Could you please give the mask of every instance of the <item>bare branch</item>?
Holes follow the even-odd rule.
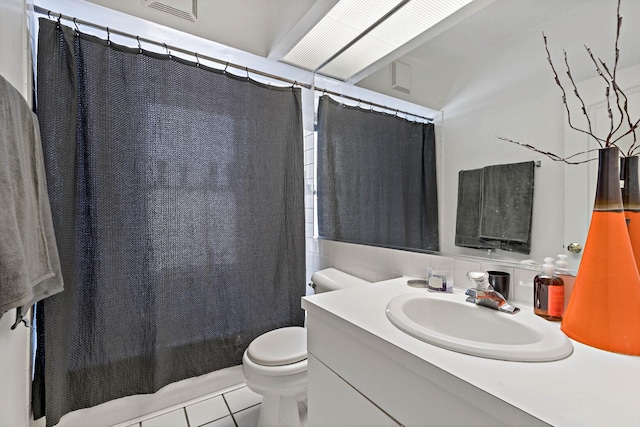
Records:
[[[624,122],[625,114],[628,116],[628,111],[626,111],[626,107],[621,106],[622,97],[624,97],[625,105],[627,102],[627,98],[616,83],[613,76],[604,62],[599,58],[596,60],[591,51],[587,46],[584,47],[595,66],[598,73],[605,81],[607,85],[607,102],[609,109],[611,124],[610,132],[606,141],[610,141],[611,137],[618,131]],[[616,99],[616,103],[620,117],[618,124],[614,128],[613,116],[610,109],[609,96],[609,89],[612,84]],[[606,76],[602,71],[603,68],[606,72]],[[598,65],[598,61],[601,64],[602,68]]]
[[[606,143],[609,139],[604,140],[600,139],[593,133],[591,121],[588,115],[585,103],[580,95],[576,84],[571,72],[566,51],[563,50],[564,56],[564,61],[567,69],[566,73],[573,87],[574,94],[581,104],[581,108],[584,115],[587,121],[588,125],[588,133],[593,137],[600,142],[600,141],[605,142],[605,147],[607,146]],[[608,94],[609,90],[607,86],[607,103],[609,116],[611,119],[611,111],[608,99]],[[599,69],[598,71],[600,75],[602,75]]]
[[[616,126],[614,124],[614,120],[612,111],[611,106],[610,96],[611,92],[611,84],[600,68],[591,51],[590,48],[585,45],[585,48],[589,56],[594,64],[596,68],[597,73],[604,81],[606,85],[605,90],[605,96],[607,107],[607,112],[610,123],[610,129],[606,139],[607,143],[606,146],[608,146],[612,136],[615,132],[620,127],[623,118],[621,117],[620,123]],[[605,62],[599,61],[603,64]],[[617,97],[617,103],[619,100]]]
[[[618,0],[617,5],[617,24],[615,44],[615,60],[613,74],[610,76],[614,85],[614,90],[617,90],[624,98],[624,109],[630,129],[633,135],[633,142],[630,146],[628,153],[629,157],[637,148],[637,138],[636,129],[638,126],[638,121],[633,127],[628,110],[628,99],[616,82],[618,61],[619,61],[619,41],[623,19],[620,13],[621,0]]]
[[[614,134],[618,131],[621,125],[625,118],[626,118],[629,129],[633,135],[633,142],[630,146],[626,156],[632,156],[631,153],[638,149],[637,144],[637,138],[636,129],[638,126],[637,122],[635,126],[631,121],[631,117],[628,110],[628,103],[629,101],[626,95],[614,80],[613,76],[601,59],[600,61],[603,67],[607,73],[612,82],[616,96],[622,98],[623,102],[622,108],[625,112],[621,114],[621,122],[619,127],[615,130]],[[620,138],[616,138],[613,142],[617,142]],[[629,132],[622,135],[623,137],[629,134]],[[618,104],[620,103],[620,99],[618,97]],[[619,107],[620,110],[620,104]]]
[[[542,33],[548,61],[553,73],[555,82],[562,92],[562,100],[567,116],[568,124],[570,128],[594,138],[601,147],[615,147],[624,155],[617,142],[631,134],[633,138],[626,155],[632,156],[640,153],[640,146],[638,139],[638,129],[640,125],[640,119],[633,123],[629,111],[629,99],[617,82],[617,70],[620,57],[619,42],[622,24],[622,17],[620,13],[621,0],[617,0],[617,25],[615,43],[615,55],[613,69],[609,68],[603,60],[594,56],[589,47],[584,46],[598,74],[606,84],[605,93],[607,112],[610,123],[610,127],[606,138],[598,137],[595,133],[584,101],[579,91],[570,67],[566,51],[564,51],[564,62],[566,66],[566,74],[572,86],[573,93],[581,105],[582,112],[586,119],[587,129],[582,129],[575,125],[567,99],[567,90],[563,85],[551,57],[547,38],[544,32]],[[515,141],[502,137],[497,138],[519,145],[544,155],[555,161],[562,161],[568,164],[581,164],[595,159],[576,162],[568,161],[579,155],[583,155],[597,150],[589,150],[563,158],[555,154],[539,150],[533,146]],[[611,98],[615,96],[616,111],[615,114]],[[623,133],[623,123],[629,128]],[[619,114],[619,120],[614,116]]]
[[[561,83],[557,72],[553,63],[549,49],[546,35],[543,33],[543,38],[548,61],[554,74],[555,82],[562,92],[562,98],[567,114],[568,124],[573,129],[591,136],[596,140],[601,147],[603,147],[603,142],[606,143],[606,141],[596,136],[593,132],[590,120],[586,112],[586,107],[582,99],[579,95],[574,81],[570,74],[570,69],[566,70],[569,75],[574,87],[574,92],[582,104],[582,110],[587,118],[588,126],[588,130],[584,130],[576,127],[573,123],[570,109],[567,102],[567,97],[565,89]],[[565,56],[566,58],[566,51]]]
[[[579,155],[589,154],[588,153],[597,151],[600,149],[595,149],[589,150],[582,152],[576,153],[570,156],[563,158],[553,153],[545,151],[540,150],[533,146],[528,144],[515,141],[505,137],[497,136],[498,139],[515,144],[544,155],[555,161],[559,161],[563,162],[567,164],[576,165],[585,163],[598,159],[596,158],[589,159],[582,161],[577,162],[567,161]]]
[[[610,80],[616,97],[616,101],[620,115],[620,120],[617,126],[610,133],[606,141],[610,141],[611,137],[620,129],[625,118],[627,119],[627,124],[631,129],[632,125],[631,120],[628,110],[628,99],[622,90],[616,82],[617,72],[617,68],[619,61],[620,52],[618,47],[622,24],[622,17],[620,13],[621,0],[618,0],[617,5],[617,21],[615,45],[614,50],[615,53],[613,74],[606,65],[600,58],[598,59]],[[635,130],[633,132],[633,143],[631,144],[627,155],[630,155],[637,143],[637,136]],[[598,66],[589,48],[587,48],[588,54],[598,69]],[[621,106],[621,100],[624,101]],[[598,70],[599,74],[602,71]],[[626,132],[625,136],[629,134]]]
[[[615,44],[615,59],[613,73],[612,78],[615,82],[617,75],[617,68],[619,60],[619,39],[621,30],[622,22],[622,17],[620,13],[621,0],[618,0],[617,5],[617,24]]]
[[[634,143],[635,141],[635,134],[636,130],[640,125],[640,119],[637,120],[635,124],[632,125],[630,129],[612,141],[611,145],[615,145],[615,143],[624,137],[632,133],[634,134]],[[632,150],[636,149],[635,144],[629,149]]]

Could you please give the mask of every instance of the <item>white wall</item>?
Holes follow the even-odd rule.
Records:
[[[0,427],[14,427],[27,426],[29,418],[29,368],[29,336],[30,330],[21,325],[11,332],[10,328],[15,319],[15,310],[10,310],[0,320],[0,385]],[[0,5],[0,69],[0,74],[22,93],[28,100],[30,92],[28,88],[27,59],[25,0],[1,0]]]

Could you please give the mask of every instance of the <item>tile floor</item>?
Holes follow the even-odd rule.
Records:
[[[243,383],[215,394],[203,397],[187,403],[181,407],[174,407],[117,425],[119,427],[225,427],[255,427],[257,423],[262,397],[247,388]]]

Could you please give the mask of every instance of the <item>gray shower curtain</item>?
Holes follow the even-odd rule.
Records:
[[[37,307],[38,344],[34,390],[34,413],[36,418],[46,414],[48,426],[55,425],[64,413],[132,394],[151,393],[172,382],[241,363],[242,353],[253,338],[270,329],[304,323],[300,300],[305,291],[303,153],[300,89],[271,87],[179,59],[119,46],[45,19],[40,21],[37,79],[37,111],[40,119],[51,206],[66,290]]]
[[[320,236],[332,240],[391,247],[410,248],[437,251],[439,246],[436,159],[434,125],[430,123],[416,123],[388,114],[342,105],[325,95],[320,98],[318,117],[318,158],[317,165],[318,187],[318,219]]]

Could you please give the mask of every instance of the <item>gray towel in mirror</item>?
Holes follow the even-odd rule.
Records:
[[[456,223],[455,245],[479,249],[499,249],[526,254],[530,254],[531,227],[535,162],[531,161],[519,163],[489,166],[479,169],[459,172],[458,201]]]
[[[483,168],[481,194],[480,227],[478,235],[482,238],[516,242],[528,242],[530,238],[531,221],[533,200],[534,162],[525,162],[490,166]]]
[[[473,169],[475,170],[460,171],[458,178],[458,191],[456,224],[455,245],[458,246],[480,249],[498,248],[501,242],[493,241],[485,241],[479,237],[479,228],[481,200],[482,169]]]

